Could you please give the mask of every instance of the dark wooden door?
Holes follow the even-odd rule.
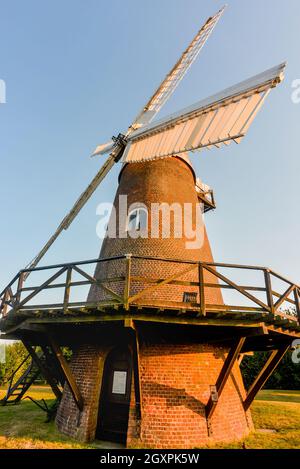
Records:
[[[131,378],[132,372],[131,355],[129,350],[126,348],[124,349],[115,349],[107,356],[104,368],[100,401],[99,406],[97,430],[96,434],[97,438],[121,442],[126,442],[128,423],[131,388]]]

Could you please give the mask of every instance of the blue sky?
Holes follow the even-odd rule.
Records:
[[[1,19],[0,38],[0,79],[5,80],[7,88],[7,103],[0,106],[0,148],[1,170],[0,197],[1,211],[0,250],[0,286],[4,286],[19,269],[25,266],[39,250],[97,171],[102,161],[88,158],[94,147],[127,127],[205,20],[222,6],[220,1],[196,0],[99,0],[5,1],[0,2]],[[299,185],[300,164],[299,141],[300,105],[293,104],[291,82],[300,77],[299,41],[300,1],[256,0],[251,1],[231,0],[226,11],[196,62],[160,115],[165,115],[288,59],[288,65],[285,82],[271,93],[242,144],[218,150],[205,151],[192,157],[197,174],[215,189],[217,210],[208,214],[206,220],[215,260],[269,266],[300,283],[299,218],[300,194]],[[99,202],[113,201],[119,167],[116,167],[97,191],[69,230],[63,234],[43,260],[45,264],[98,257],[100,242],[96,235],[96,208]]]

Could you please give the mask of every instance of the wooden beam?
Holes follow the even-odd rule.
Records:
[[[204,317],[206,314],[206,306],[205,297],[204,282],[203,267],[199,262],[198,269],[198,275],[199,287],[199,291],[200,311],[200,315],[201,313]]]
[[[51,348],[60,366],[66,381],[70,389],[76,404],[79,410],[82,411],[83,407],[83,398],[75,380],[68,364],[59,346],[50,334],[46,334]]]
[[[135,329],[135,337],[133,341],[133,353],[134,375],[135,398],[137,418],[139,420],[141,420],[142,416],[142,396],[140,376],[140,369],[139,346],[139,341],[138,334],[136,328]]]
[[[243,404],[246,411],[250,406],[258,392],[263,386],[276,368],[288,350],[291,344],[286,344],[281,346],[278,350],[274,350],[270,355],[267,361],[262,369],[252,384],[249,389],[246,397]]]
[[[298,330],[295,330],[294,326],[290,324],[291,327],[286,327],[288,328],[284,329],[282,327],[274,325],[275,324],[267,324],[267,326],[268,330],[273,332],[277,334],[289,336],[295,336],[299,337],[300,335]],[[297,326],[296,326],[297,328],[299,327]]]
[[[17,288],[16,297],[16,305],[17,307],[21,300],[22,289],[24,281],[24,274],[22,271],[19,276]]]
[[[239,286],[217,271],[207,265],[202,266],[211,273],[233,287],[243,295],[245,296],[252,301],[260,306],[265,310],[270,311],[270,308],[263,302],[249,293],[241,287]]]
[[[19,309],[25,304],[29,301],[35,296],[39,293],[47,286],[55,280],[67,270],[67,269],[68,268],[64,267],[61,269],[52,276],[35,290],[21,301],[18,306],[18,310]]]
[[[108,322],[123,321],[128,318],[137,321],[173,324],[180,324],[196,326],[212,326],[228,328],[228,327],[251,328],[262,328],[264,323],[260,320],[238,319],[227,319],[224,322],[224,318],[208,318],[207,316],[204,318],[187,318],[167,315],[161,316],[157,314],[146,313],[142,314],[138,313],[131,315],[111,313],[112,314],[101,315],[77,316],[54,318],[33,318],[25,320],[19,327],[21,329],[27,329],[32,324],[58,324],[85,323]],[[13,331],[16,328],[12,328]]]
[[[22,340],[22,341],[29,354],[30,354],[36,365],[40,370],[43,376],[44,376],[48,383],[51,387],[54,394],[58,399],[61,399],[62,395],[61,391],[57,385],[56,381],[47,367],[38,356],[35,351],[34,349],[29,342],[23,339]]]
[[[138,293],[130,297],[128,301],[131,303],[145,294],[150,292],[158,288],[163,285],[170,283],[170,281],[174,280],[189,272],[197,267],[197,264],[193,264],[179,272],[161,281],[156,282],[155,284],[151,286],[146,288]]]
[[[232,370],[233,367],[241,351],[245,341],[246,337],[238,337],[233,344],[226,358],[217,380],[216,385],[216,391],[219,399]],[[211,396],[205,408],[205,411],[207,420],[211,419],[211,418],[216,407],[218,401],[213,401]]]
[[[295,288],[294,292],[294,296],[296,308],[296,311],[299,324],[300,322],[300,290],[299,288]]]
[[[91,285],[91,282],[87,280],[83,281],[75,281],[70,283],[70,287],[77,286],[82,286]],[[45,291],[47,289],[64,288],[66,284],[66,282],[61,282],[63,283],[56,283],[53,285],[49,285],[44,287]],[[119,282],[124,281],[125,277],[126,276],[119,276],[117,277],[109,277],[109,282]],[[35,290],[39,286],[34,286],[30,287],[24,287],[22,288],[22,292]],[[97,281],[99,284],[107,282],[107,278],[103,280],[99,280]]]
[[[107,287],[95,278],[90,275],[75,265],[74,268],[75,271],[90,281],[91,284],[95,285],[99,288],[101,288],[105,291],[109,293],[118,301],[122,303],[123,302],[123,298],[114,291],[108,287]],[[109,282],[110,280],[111,279],[106,279],[106,282]]]
[[[124,319],[124,327],[129,328],[131,332],[131,340],[132,352],[133,366],[134,382],[135,398],[136,416],[139,421],[142,417],[142,397],[140,375],[140,371],[139,348],[139,341],[137,327],[135,321],[132,319]]]
[[[64,296],[63,308],[64,312],[66,312],[68,308],[69,301],[70,295],[70,287],[72,279],[72,268],[70,265],[67,270],[65,287]]]
[[[140,276],[135,275],[130,278],[134,281],[139,281],[145,283],[155,283],[160,282],[164,280],[164,278],[160,278]],[[173,280],[167,283],[171,285],[191,286],[195,286],[195,287],[199,286],[199,282],[197,281],[196,281]],[[218,283],[212,283],[204,282],[203,284],[205,288],[224,289],[235,289],[231,285],[227,285]],[[240,285],[240,287],[246,290],[253,291],[261,291],[265,292],[267,288],[263,287],[244,285]],[[124,276],[123,279],[119,277],[119,280],[124,280]],[[203,265],[199,262],[200,266]]]
[[[138,330],[134,321],[134,326],[133,330],[134,332],[133,341],[132,346],[133,344],[132,352],[133,350],[133,362],[134,380],[135,396],[135,400],[137,419],[140,420],[142,419],[142,395],[140,375],[140,360],[139,347],[139,343]]]
[[[294,290],[296,288],[295,285],[291,285],[281,296],[276,302],[274,305],[274,310],[276,311],[287,298]]]
[[[4,318],[7,314],[8,306],[7,300],[8,301],[9,294],[7,290],[5,290],[1,303],[1,304],[0,314],[2,314]]]
[[[271,279],[270,273],[268,269],[267,268],[264,272],[264,274],[266,289],[267,302],[269,307],[272,314],[274,314],[274,306],[272,290]]]

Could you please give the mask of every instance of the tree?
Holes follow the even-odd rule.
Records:
[[[270,389],[300,390],[300,363],[294,363],[292,360],[292,351],[289,351],[284,357],[272,375],[266,383],[264,387]],[[253,356],[245,356],[241,364],[241,370],[246,388],[248,388],[254,380],[265,363],[269,354],[268,352],[255,352]]]
[[[10,378],[13,373],[28,355],[27,351],[21,342],[18,341],[8,345],[6,345],[5,350],[5,362],[0,364],[0,383],[1,385],[5,384]],[[29,358],[17,372],[14,380],[18,379],[25,370],[30,363]]]

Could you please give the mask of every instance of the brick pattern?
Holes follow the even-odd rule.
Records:
[[[186,202],[192,204],[192,225],[195,230],[196,208],[198,201],[195,189],[194,174],[189,165],[179,158],[173,157],[143,163],[129,164],[123,168],[120,178],[120,182],[114,204],[116,208],[117,224],[119,220],[119,195],[128,195],[128,205],[142,203],[150,210],[151,204],[164,202],[169,204],[178,203],[182,208]],[[160,216],[159,238],[122,238],[106,238],[103,243],[99,258],[104,258],[131,253],[136,255],[197,261],[213,262],[213,259],[205,227],[203,227],[203,243],[201,247],[196,249],[188,249],[186,243],[189,239],[184,236],[180,238],[174,237],[174,221],[171,216],[171,237],[167,238],[162,238],[162,219]],[[136,275],[157,278],[166,278],[185,269],[185,265],[145,260],[133,261],[132,275]],[[198,287],[165,285],[144,296],[142,301],[151,304],[151,300],[164,300],[182,302],[184,292],[196,292],[199,301]],[[125,274],[125,261],[115,261],[99,264],[96,269],[95,277],[99,279],[106,279]],[[223,304],[221,289],[205,288],[205,296],[208,303],[217,304]],[[88,300],[93,302],[112,298],[108,293],[94,285],[89,292]],[[131,288],[131,294],[137,293],[150,285],[143,282],[134,282]],[[106,284],[121,296],[124,290],[124,282]],[[198,277],[197,268],[195,270],[180,277],[180,280],[197,281]],[[205,273],[204,282],[218,283],[216,277],[209,273]]]
[[[253,427],[250,412],[245,413],[242,404],[242,398],[246,396],[238,364],[236,364],[219,400],[211,422],[212,433],[209,437],[205,411],[205,405],[208,401],[210,394],[209,386],[215,384],[228,350],[205,344],[183,345],[160,344],[142,347],[140,351],[140,358],[143,418],[140,426],[136,419],[133,387],[128,430],[127,446],[140,446],[148,448],[192,448],[212,442],[225,441],[240,439],[248,434]]]
[[[227,353],[226,349],[206,344],[179,344],[166,343],[153,345],[154,338],[150,337],[140,348],[140,365],[143,415],[142,422],[137,421],[135,413],[134,388],[132,382],[132,390],[127,440],[127,445],[157,448],[193,448],[214,441],[224,441],[242,438],[252,427],[251,415],[243,410],[242,399],[245,393],[239,368],[237,363],[219,401],[211,422],[212,435],[208,436],[208,429],[204,411],[210,395],[210,385],[215,384]],[[194,208],[192,217],[195,222],[195,208],[198,202],[194,184],[194,175],[190,167],[177,157],[153,161],[149,163],[138,163],[124,166],[120,178],[120,182],[115,201],[118,215],[118,195],[128,195],[128,205],[139,202],[149,207],[151,203],[192,203]],[[71,367],[84,398],[84,409],[80,414],[66,385],[56,419],[57,426],[63,433],[84,441],[93,439],[95,434],[104,360],[110,348],[87,344],[78,348],[74,354]],[[105,239],[100,254],[100,259],[130,253],[137,255],[214,262],[205,229],[202,248],[193,250],[186,247],[186,238],[179,238],[135,239],[129,238]],[[132,274],[157,278],[165,278],[183,269],[181,264],[141,260],[134,263]],[[166,300],[181,302],[185,291],[198,291],[198,287],[167,285],[143,296],[143,301]],[[121,261],[99,263],[95,273],[96,278],[105,279],[125,274],[125,263]],[[205,289],[207,303],[223,304],[221,289]],[[109,294],[94,285],[89,292],[88,301],[110,299]],[[149,285],[137,280],[132,286],[131,294],[136,293]],[[125,286],[121,283],[106,284],[122,295]],[[184,275],[182,279],[192,281],[198,280],[196,271]],[[216,277],[206,273],[204,281],[217,283]],[[111,345],[116,346],[115,337],[110,337]]]
[[[228,350],[207,344],[151,344],[143,344],[140,350],[140,374],[142,393],[142,405],[143,417],[141,422],[137,421],[135,408],[134,383],[132,379],[132,387],[127,440],[127,446],[137,446],[149,448],[192,448],[213,442],[234,440],[244,437],[253,427],[250,412],[245,413],[242,404],[245,392],[238,364],[236,364],[221,396],[211,422],[212,433],[209,437],[205,411],[205,407],[210,395],[210,385],[215,384]],[[63,433],[82,441],[89,441],[94,439],[97,425],[98,411],[104,361],[111,347],[85,345],[78,348],[74,354],[71,366],[72,371],[84,398],[84,408],[81,413],[77,408],[69,389],[66,384],[56,419],[57,428]]]
[[[103,367],[106,355],[108,351],[99,346],[93,346],[88,344],[78,347],[73,353],[71,364],[71,370],[81,392],[84,400],[84,407],[81,413],[76,405],[70,390],[67,384],[65,384],[62,399],[56,417],[56,425],[61,432],[82,441],[89,441],[94,439],[97,424],[98,412],[98,407],[100,395]]]

